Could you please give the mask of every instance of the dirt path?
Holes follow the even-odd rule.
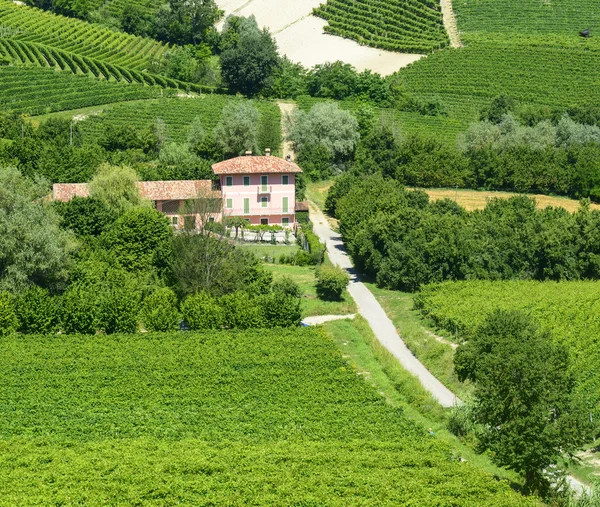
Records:
[[[444,25],[450,39],[450,43],[452,48],[458,48],[463,46],[461,42],[460,37],[458,30],[456,18],[453,9],[452,4],[452,0],[440,0],[443,18]]]
[[[395,356],[403,367],[409,372],[417,377],[425,389],[431,393],[443,407],[451,407],[461,402],[458,398],[435,377],[426,368],[412,353],[407,347],[398,334],[396,328],[374,296],[360,280],[358,275],[355,271],[340,236],[332,230],[324,215],[314,204],[310,202],[310,211],[314,231],[325,244],[331,262],[347,270],[351,276],[351,281],[348,290],[350,294],[356,302],[360,313],[368,322],[375,335],[382,345]]]
[[[284,159],[290,154],[291,159],[295,161],[295,155],[292,147],[292,143],[286,140],[287,132],[287,123],[286,119],[297,109],[297,105],[292,103],[278,102],[279,107],[281,112],[282,132],[284,139],[282,145],[282,155]]]

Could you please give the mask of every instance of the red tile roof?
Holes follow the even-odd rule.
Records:
[[[137,182],[142,197],[153,201],[182,200],[194,198],[198,196],[201,192],[204,193],[212,192],[212,180],[184,180],[180,181],[163,181]],[[64,202],[69,201],[74,197],[89,197],[88,187],[86,183],[78,183],[76,184],[55,184],[53,187],[53,199]],[[216,191],[214,197],[220,197],[220,192]]]
[[[295,211],[298,212],[302,212],[309,211],[309,207],[308,202],[304,201],[298,201],[297,203],[296,201]]]
[[[219,175],[224,174],[262,174],[285,173],[300,173],[303,171],[296,164],[274,156],[242,156],[236,158],[230,159],[213,165],[212,168],[215,174]]]

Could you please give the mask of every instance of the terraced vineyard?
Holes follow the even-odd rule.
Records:
[[[153,11],[156,6],[156,2],[153,0],[109,0],[102,2],[101,8],[109,12],[114,15],[120,15],[123,11],[126,6],[131,5],[136,5],[148,11]]]
[[[154,40],[126,34],[71,18],[56,15],[38,9],[17,5],[9,0],[0,0],[0,24],[3,28],[4,37],[27,42],[32,42],[92,59],[99,59],[117,66],[126,67],[132,70],[141,71],[147,69],[151,61],[159,58],[169,47]]]
[[[448,38],[444,29],[439,2],[432,0],[328,0],[326,4],[314,9],[314,14],[327,20],[329,24],[324,28],[329,33],[353,39],[362,44],[392,51],[411,53],[427,53],[448,45]]]
[[[34,115],[129,100],[153,98],[176,92],[175,90],[165,90],[156,86],[145,86],[93,79],[87,76],[73,74],[66,72],[58,72],[48,68],[22,67],[0,67],[0,108],[26,114]]]
[[[426,100],[437,97],[442,100],[450,116],[463,124],[477,120],[481,108],[490,104],[492,99],[503,93],[522,103],[565,107],[600,102],[600,91],[597,84],[600,80],[600,68],[597,64],[600,57],[600,40],[593,37],[586,39],[579,36],[579,31],[587,28],[600,30],[600,12],[597,3],[584,0],[566,0],[558,2],[545,2],[538,0],[454,0],[454,4],[461,38],[467,47],[455,49],[444,49],[401,70],[400,74],[407,90],[412,95]]]
[[[541,325],[551,331],[556,340],[566,345],[570,350],[574,370],[578,378],[578,391],[596,417],[600,416],[600,350],[597,342],[600,335],[600,300],[598,296],[598,282],[542,282],[512,281],[508,282],[470,281],[448,283],[426,287],[416,298],[417,306],[441,328],[446,330],[459,339],[468,339],[489,313],[497,308],[512,310],[517,309],[524,310],[536,318]]]
[[[158,58],[167,50],[168,46],[151,39],[133,36],[74,19],[55,15],[41,10],[19,5],[7,0],[0,0],[0,58],[14,65],[47,67],[106,80],[170,88],[179,88],[199,92],[205,91],[200,86],[179,82],[147,71],[152,61]]]
[[[123,104],[107,109],[102,115],[93,117],[80,124],[85,137],[90,141],[99,138],[102,134],[104,125],[109,124],[117,125],[128,124],[141,128],[145,128],[159,118],[166,123],[170,140],[178,142],[186,141],[188,127],[196,117],[201,118],[205,128],[210,131],[220,120],[223,108],[228,101],[239,99],[214,94],[196,98],[172,98],[146,101],[142,103],[128,104]],[[271,122],[276,128],[280,128],[281,118],[280,110],[275,103],[264,101],[254,101],[255,105],[261,114],[261,122]],[[275,151],[279,148],[273,145],[271,148]]]
[[[508,484],[478,470],[472,463],[462,461],[458,453],[383,399],[343,357],[332,341],[316,329],[113,336],[8,337],[0,341],[0,477],[11,478],[0,482],[0,506],[29,505],[285,505],[308,506],[409,505],[514,506],[537,505],[536,499],[519,496]]]

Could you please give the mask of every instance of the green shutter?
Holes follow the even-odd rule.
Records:
[[[231,176],[227,176],[226,179],[226,186],[233,186],[233,177]]]
[[[228,209],[232,209],[233,207],[233,202],[232,198],[227,198],[226,202],[226,206]]]
[[[289,176],[287,175],[283,175],[282,178],[282,184],[284,185],[288,185],[289,183]]]
[[[250,212],[250,199],[248,198],[244,198],[244,212],[245,214],[249,214]]]
[[[288,213],[289,203],[289,198],[287,197],[283,197],[282,200],[282,212],[284,213]]]
[[[250,186],[250,177],[248,176],[244,176],[244,186]]]
[[[263,208],[267,208],[268,204],[268,199],[266,197],[262,197],[261,200],[261,205]]]
[[[261,183],[262,187],[261,191],[263,192],[267,192],[268,190],[268,176],[261,176]]]

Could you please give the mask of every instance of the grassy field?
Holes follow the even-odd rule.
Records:
[[[463,458],[489,473],[515,483],[521,482],[518,475],[506,470],[494,466],[486,455],[477,454],[470,445],[464,443],[449,432],[447,428],[448,411],[442,408],[424,388],[418,380],[404,369],[397,360],[377,339],[366,321],[360,315],[354,319],[329,322],[324,327],[348,360],[353,364],[359,375],[375,388],[392,406],[399,407],[412,420],[424,427],[431,428],[437,437],[458,450]]]
[[[328,337],[316,329],[205,333],[182,333],[116,336],[6,337],[0,343],[0,506],[52,505],[275,505],[334,506],[417,505],[506,506],[535,505],[535,500],[522,497],[469,462],[459,460],[460,453],[441,438],[430,435],[399,408],[388,404],[357,372]]]
[[[266,268],[273,272],[275,280],[276,279],[286,276],[294,280],[299,286],[303,294],[302,307],[302,311],[303,317],[326,315],[341,315],[352,314],[356,312],[356,305],[347,291],[344,291],[341,302],[323,301],[317,297],[315,285],[315,268],[308,266],[304,267],[287,265],[273,264],[265,264]]]
[[[483,209],[491,199],[498,198],[507,199],[514,196],[523,195],[509,192],[488,191],[453,189],[423,189],[429,196],[432,201],[444,199],[449,199],[455,201],[461,206],[470,211],[478,209]],[[581,203],[577,200],[565,197],[527,194],[527,196],[535,199],[538,208],[545,208],[549,206],[556,207],[561,207],[572,213],[577,212]],[[600,205],[596,204],[591,204],[590,209],[600,209]]]
[[[252,253],[260,259],[263,260],[267,260],[271,259],[277,262],[282,254],[287,256],[301,249],[298,245],[294,243],[289,245],[285,245],[277,244],[278,245],[252,243],[251,242],[238,244],[236,247]]]

